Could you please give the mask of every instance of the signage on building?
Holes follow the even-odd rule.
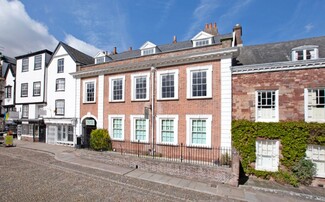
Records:
[[[15,120],[19,119],[19,112],[11,111],[9,113],[9,120]]]
[[[86,121],[85,119],[85,124],[91,126],[95,126],[95,120],[91,119],[87,119]]]

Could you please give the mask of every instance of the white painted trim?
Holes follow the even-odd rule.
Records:
[[[97,117],[88,112],[88,113],[81,118],[81,125],[82,123],[84,120],[84,119],[88,118],[92,118],[95,119],[96,123],[96,128],[97,126],[98,121]]]
[[[256,90],[255,93],[255,122],[279,122],[279,90]],[[261,118],[259,120],[258,115],[258,92],[262,92],[260,91],[275,91],[275,118],[271,119]]]
[[[232,60],[231,58],[227,58],[225,59],[221,59],[221,66],[220,77],[221,83],[220,87],[221,95],[221,110],[220,115],[221,113],[220,124],[221,122],[220,129],[221,127],[220,136],[221,136],[220,141],[220,146],[223,147],[231,148],[232,144],[231,132],[232,118],[232,75],[231,70]]]
[[[278,171],[279,161],[279,140],[257,140],[255,141],[256,153],[256,158],[255,169],[258,170],[266,171],[277,172]],[[264,155],[263,154],[264,153],[262,149],[262,154],[260,154],[258,148],[261,147],[263,148],[263,143],[266,144],[268,144],[268,142],[272,142],[273,144],[275,141],[275,151],[272,151],[272,154]],[[261,162],[263,159],[268,157],[275,160],[275,165],[264,165],[266,164],[261,165],[256,161],[258,161],[261,156]],[[271,159],[272,164],[274,164],[273,163]],[[261,145],[258,144],[261,143]]]
[[[96,103],[96,92],[97,94],[96,89],[96,79],[86,79],[88,80],[84,80],[83,83],[83,103]],[[86,83],[91,83],[89,82],[94,82],[94,101],[86,101]]]
[[[212,65],[208,65],[204,66],[190,67],[186,69],[187,73],[187,99],[199,99],[212,98]],[[206,71],[207,73],[207,95],[205,96],[192,96],[192,72],[196,72],[194,71]]]
[[[112,140],[118,140],[123,141],[125,137],[125,115],[109,115],[108,118],[108,124],[109,134]],[[114,119],[117,118],[122,119],[122,137],[120,138],[114,138],[113,135],[113,119]]]
[[[76,136],[80,136],[82,132],[81,133],[82,129],[82,125],[80,119],[80,112],[81,96],[81,80],[80,78],[76,78],[76,99],[75,112],[77,120],[76,129]]]
[[[103,125],[104,113],[104,75],[99,75],[98,78],[98,117],[97,128],[103,128],[104,124]]]
[[[212,115],[186,115],[186,145],[189,146],[198,146],[207,147],[211,147],[211,143],[212,123]],[[203,145],[199,144],[193,144],[192,141],[192,120],[196,120],[198,119],[202,119],[206,120],[206,144]]]
[[[124,102],[125,100],[125,75],[121,76],[114,76],[109,78],[109,90],[108,88],[109,94],[109,102]],[[115,80],[119,80],[117,79],[122,79],[122,99],[120,100],[114,100],[113,97],[113,87],[114,89],[113,82]]]
[[[169,144],[176,145],[178,144],[178,115],[157,115],[156,118],[156,143],[159,144],[166,144],[171,145]],[[168,120],[166,119],[173,120],[174,120],[174,141],[172,142],[162,142],[161,139],[161,124],[162,120]]]
[[[135,121],[138,119],[144,119],[144,115],[130,115],[130,122],[131,128],[130,126],[131,132],[131,141],[133,142],[137,142],[136,138],[135,137]],[[145,119],[146,123],[146,140],[144,141],[139,141],[142,143],[149,143],[149,119]]]
[[[305,120],[306,122],[310,122],[309,118],[308,117],[308,90],[306,87],[304,90],[304,114]]]
[[[157,71],[157,99],[160,100],[173,100],[178,99],[178,88],[179,71],[178,69],[175,69],[173,70]],[[174,85],[175,93],[173,98],[162,98],[162,79],[161,77],[165,74],[174,74]]]
[[[131,77],[131,100],[134,101],[148,101],[150,96],[149,97],[150,80],[149,78],[150,74],[151,73],[141,73],[137,74],[132,74]],[[135,80],[136,82],[135,78],[137,77],[141,77],[144,76],[146,77],[146,98],[144,99],[136,99],[136,95],[135,93],[136,89]]]

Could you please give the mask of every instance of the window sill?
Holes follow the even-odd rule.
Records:
[[[92,102],[83,102],[83,104],[96,104],[96,101]]]
[[[191,145],[186,145],[186,147],[191,148],[197,148],[208,149],[212,149],[211,145],[203,145],[189,144]]]
[[[124,100],[110,100],[109,103],[124,103],[126,101]]]
[[[125,142],[125,140],[123,139],[113,139],[112,137],[112,141],[119,142]]]
[[[175,143],[168,143],[158,142],[157,145],[166,146],[179,146],[179,144]]]
[[[144,144],[148,144],[150,142],[146,141],[143,141],[131,140],[131,143],[137,143]]]
[[[187,97],[188,100],[203,99],[212,99],[212,96],[207,96],[203,97]]]
[[[157,101],[177,101],[180,99],[178,98],[161,98],[157,99]]]
[[[131,102],[145,102],[150,100],[148,99],[138,99],[134,100],[131,100]]]

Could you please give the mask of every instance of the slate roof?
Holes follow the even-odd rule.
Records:
[[[47,53],[50,55],[54,54],[50,51],[46,49],[42,50],[39,51],[33,52],[23,55],[22,55],[15,57],[17,61],[19,59],[28,57],[40,54]]]
[[[288,61],[292,61],[291,56],[292,49],[300,46],[311,45],[316,45],[320,47],[318,47],[319,53],[319,58],[325,58],[325,35],[320,37],[309,38],[290,41],[274,43],[265,44],[249,46],[245,46],[240,48],[240,53],[235,62],[234,66],[243,65],[261,64],[266,63],[283,62]]]
[[[188,41],[185,41],[174,43],[162,45],[157,45],[157,47],[159,51],[158,53],[161,53],[174,51],[186,49],[193,48],[193,45],[191,40],[186,40]],[[112,58],[113,62],[115,60],[122,60],[134,58],[142,56],[141,55],[141,50],[137,49],[138,50],[126,51],[121,53],[108,55]],[[232,33],[230,33],[228,34],[218,35],[214,36],[214,44],[221,44],[221,41],[225,39],[232,38]]]
[[[60,41],[57,47],[57,48],[61,45],[68,53],[76,63],[79,63],[83,65],[94,64],[94,58],[84,53],[83,53],[76,49]],[[53,51],[56,52],[56,51],[57,50]]]
[[[5,72],[3,77],[6,78],[6,77],[9,72],[9,70],[11,70],[14,77],[16,76],[16,65],[14,64],[8,64]]]

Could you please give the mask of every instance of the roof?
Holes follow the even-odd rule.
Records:
[[[159,51],[158,53],[170,52],[175,51],[193,48],[193,45],[191,40],[186,40],[188,41],[185,41],[174,43],[162,45],[157,45],[156,47]],[[112,54],[108,55],[112,58],[113,61],[120,60],[130,59],[134,58],[141,57],[141,50],[139,49],[135,50],[127,51],[120,53],[116,54]],[[228,34],[218,35],[214,36],[214,44],[221,44],[221,42],[222,40],[232,38],[232,33],[230,33]]]
[[[309,38],[290,41],[264,44],[251,46],[245,46],[240,48],[240,55],[238,56],[234,65],[236,66],[241,65],[247,65],[258,64],[269,63],[280,62],[291,61],[291,53],[293,48],[305,46],[310,46],[314,45],[318,46],[319,54],[319,58],[325,58],[325,35],[320,37]]]
[[[94,64],[94,58],[66,44],[60,41],[55,51],[53,52],[56,52],[57,48],[61,45],[68,53],[76,63],[79,63],[85,65],[90,64]]]
[[[12,73],[13,77],[17,76],[16,75],[16,65],[12,64],[8,64],[8,65],[4,74],[4,78],[6,78],[8,73],[9,73],[9,69]]]
[[[28,57],[44,53],[48,53],[50,55],[54,54],[50,51],[46,49],[42,50],[39,51],[33,52],[23,55],[17,56],[16,59],[19,59]]]

